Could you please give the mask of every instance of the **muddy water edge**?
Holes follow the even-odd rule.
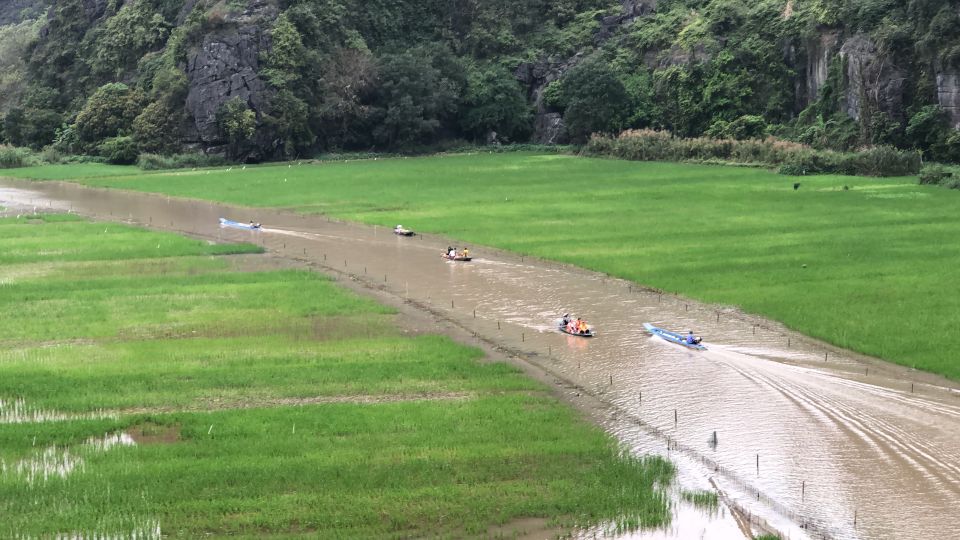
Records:
[[[412,330],[445,333],[513,363],[554,388],[557,395],[578,407],[637,454],[662,454],[678,466],[677,483],[669,488],[674,519],[668,529],[612,535],[623,538],[732,538],[775,529],[786,538],[960,538],[960,388],[956,383],[849,353],[787,331],[776,323],[650,290],[597,273],[472,245],[473,262],[447,262],[438,257],[452,240],[436,236],[397,237],[389,230],[275,210],[242,208],[156,195],[90,188],[59,182],[34,183],[4,180],[0,184],[0,206],[68,211],[104,220],[120,221],[217,240],[253,242],[277,257],[331,274],[344,284],[398,308]],[[644,321],[675,330],[693,329],[706,337],[707,352],[691,351],[645,335]],[[556,333],[552,322],[565,311],[584,316],[599,332],[590,340]],[[682,491],[715,490],[721,494],[719,509],[699,509],[683,500]],[[218,217],[263,223],[259,232],[219,227]],[[605,529],[578,532],[588,538]]]

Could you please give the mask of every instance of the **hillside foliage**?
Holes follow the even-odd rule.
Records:
[[[171,154],[193,145],[241,159],[255,147],[267,159],[345,150],[405,150],[452,140],[522,142],[538,137],[538,116],[557,112],[564,118],[562,139],[584,144],[592,134],[650,128],[689,138],[762,139],[770,135],[841,153],[866,146],[888,146],[921,152],[924,160],[960,162],[960,137],[940,99],[942,79],[960,75],[960,3],[955,0],[639,0],[430,0],[419,2],[339,0],[233,0],[55,1],[46,16],[0,27],[0,143],[37,149],[51,146],[61,153],[96,154],[107,138],[128,137],[143,152]],[[191,59],[214,37],[231,36],[252,17],[263,33],[255,58],[257,78],[263,83],[262,101],[226,97],[216,104],[216,141],[200,138],[188,97],[198,78],[187,69]],[[896,83],[896,93],[851,81],[854,60]],[[522,80],[518,68],[525,64],[543,67],[549,76],[539,81]],[[869,55],[841,54],[841,45],[855,39]],[[812,66],[825,72],[825,78],[811,75]]]

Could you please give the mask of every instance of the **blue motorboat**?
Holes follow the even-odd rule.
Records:
[[[223,227],[227,227],[250,230],[259,230],[261,227],[260,223],[256,223],[252,222],[246,223],[239,222],[223,218],[219,218],[220,225]]]
[[[689,343],[684,335],[657,327],[649,323],[644,323],[644,327],[649,334],[662,338],[667,341],[689,348],[697,350],[706,350],[706,347],[704,346],[698,341],[694,343]]]

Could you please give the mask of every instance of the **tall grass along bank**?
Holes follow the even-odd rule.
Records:
[[[855,152],[840,152],[815,149],[806,145],[772,138],[743,140],[675,137],[667,131],[645,130],[627,130],[617,136],[593,135],[581,151],[588,156],[608,156],[631,160],[739,164],[778,168],[781,173],[789,175],[834,174],[872,176],[901,176],[918,174],[922,162],[918,153],[881,146],[865,148]]]
[[[669,513],[660,487],[673,476],[668,462],[625,455],[611,438],[548,395],[545,388],[504,363],[480,362],[481,352],[439,336],[404,337],[394,323],[392,310],[339,288],[318,274],[294,270],[264,272],[216,254],[248,252],[244,246],[223,246],[116,225],[92,224],[69,215],[0,219],[2,308],[7,315],[0,329],[0,524],[0,537],[321,537],[388,538],[484,535],[490,526],[536,516],[562,527],[611,522],[651,527],[667,522]]]

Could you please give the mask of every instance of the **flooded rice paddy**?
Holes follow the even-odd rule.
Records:
[[[29,486],[46,483],[55,479],[65,479],[72,474],[85,471],[86,465],[85,456],[94,453],[101,453],[106,452],[117,446],[132,446],[136,443],[129,434],[121,432],[107,434],[98,438],[90,438],[77,447],[66,447],[50,446],[37,451],[32,455],[9,464],[0,458],[0,477],[6,480],[11,479],[22,482]]]
[[[625,533],[610,525],[579,533],[577,537],[664,538],[733,538],[763,524],[789,538],[960,538],[960,393],[958,384],[839,350],[780,328],[776,323],[644,289],[604,275],[471,245],[472,263],[444,262],[439,255],[451,240],[434,236],[397,237],[388,229],[344,223],[280,211],[236,208],[210,203],[52,183],[34,184],[6,182],[0,188],[0,205],[29,212],[36,207],[178,231],[214,240],[254,242],[280,257],[300,260],[415,306],[474,336],[477,343],[496,346],[518,360],[547,372],[570,402],[583,405],[588,399],[602,404],[601,424],[634,453],[665,455],[678,466],[677,484],[668,488],[675,518],[668,529]],[[646,335],[644,321],[676,331],[693,329],[704,336],[708,351],[692,351]],[[583,316],[598,330],[598,338],[585,339],[557,333],[552,323],[564,311]],[[719,492],[720,505],[707,510],[684,501],[681,490]],[[219,227],[218,217],[263,223],[258,232]]]

